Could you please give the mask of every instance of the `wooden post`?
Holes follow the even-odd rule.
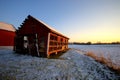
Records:
[[[38,55],[39,56],[40,56],[39,52],[38,48],[39,50],[38,45],[38,38],[37,34],[35,34],[36,38],[36,47]]]
[[[49,56],[49,45],[50,37],[50,33],[48,33],[48,37],[47,44],[47,56],[49,59],[50,54]]]

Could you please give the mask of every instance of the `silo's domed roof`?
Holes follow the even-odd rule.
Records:
[[[2,22],[0,22],[0,29],[4,30],[11,31],[15,32],[16,30],[13,25]]]

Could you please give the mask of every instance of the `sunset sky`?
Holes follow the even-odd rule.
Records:
[[[71,39],[68,41],[72,42],[76,41],[77,42],[89,42],[87,41],[96,42],[109,42],[120,41],[120,0],[0,0],[0,22],[4,22],[12,24],[17,28],[24,20],[29,14],[38,19],[41,20],[50,26],[54,28],[58,31],[69,37]]]

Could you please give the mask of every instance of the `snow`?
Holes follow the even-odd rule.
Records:
[[[13,46],[0,46],[0,50],[3,49],[8,49],[13,50]]]
[[[16,30],[13,25],[2,22],[0,22],[0,29],[4,30],[11,31],[15,32]]]
[[[120,45],[69,45],[70,48],[74,48],[81,51],[85,54],[87,52],[91,52],[98,56],[99,56],[103,55],[106,59],[111,58],[112,62],[116,65],[120,66]]]
[[[36,57],[33,57],[29,55],[21,55],[13,52],[12,50],[8,49],[1,49],[0,52],[0,79],[2,80],[6,79],[6,77],[10,79],[11,80],[15,79],[18,80],[113,80],[117,79],[116,80],[120,78],[120,75],[117,75],[113,72],[109,70],[106,66],[96,62],[95,60],[91,58],[84,55],[83,54],[83,53],[77,50],[73,49],[71,49],[69,50],[57,59],[52,59]]]

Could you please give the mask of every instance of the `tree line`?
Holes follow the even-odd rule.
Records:
[[[74,44],[77,45],[110,45],[114,44],[112,45],[116,44],[120,44],[120,42],[116,42],[106,43],[99,42],[95,43],[89,42],[69,42],[70,45]]]

